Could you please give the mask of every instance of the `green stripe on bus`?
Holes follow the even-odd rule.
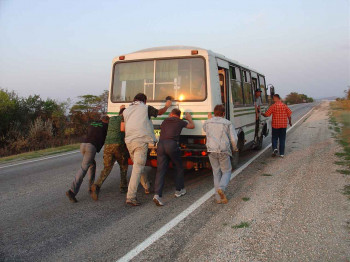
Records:
[[[238,115],[234,114],[234,117],[242,116],[247,115],[255,114],[255,110],[254,112],[245,113],[241,114],[236,114]]]
[[[251,133],[255,131],[255,129],[250,129],[252,130],[249,130],[243,133],[247,134]]]
[[[234,112],[242,112],[255,110],[255,108],[250,108],[246,109],[239,109],[235,110],[234,108]]]

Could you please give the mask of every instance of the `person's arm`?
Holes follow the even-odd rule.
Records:
[[[120,130],[121,132],[125,132],[125,122],[121,122],[120,125]]]
[[[192,117],[189,112],[186,112],[185,115],[185,119],[189,122],[186,127],[188,129],[194,129],[195,127],[195,125],[192,119]]]
[[[164,107],[158,110],[158,115],[163,115],[171,105],[172,103],[172,101],[171,100],[167,100]]]
[[[263,113],[261,114],[265,117],[267,117],[271,116],[273,108],[273,104],[272,107],[271,105],[265,113]]]
[[[229,129],[229,136],[230,140],[233,150],[237,152],[238,151],[237,144],[238,138],[233,124],[230,124]]]
[[[208,119],[211,119],[212,117],[212,113],[210,111],[208,114]]]
[[[255,103],[255,108],[256,120],[258,120],[259,116],[260,109],[260,105],[257,104],[257,100]]]

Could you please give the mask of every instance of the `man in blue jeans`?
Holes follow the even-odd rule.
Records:
[[[226,204],[228,201],[225,194],[225,191],[231,177],[232,167],[230,158],[232,155],[231,145],[234,152],[238,152],[237,143],[238,140],[234,125],[228,120],[224,118],[225,114],[225,107],[222,105],[217,105],[214,109],[214,117],[211,116],[211,113],[207,114],[209,119],[203,124],[203,130],[206,132],[207,140],[206,144],[213,173],[215,192],[215,199],[217,204]]]
[[[95,155],[100,151],[104,144],[108,126],[109,118],[108,116],[102,116],[101,121],[92,122],[88,128],[88,132],[86,137],[80,147],[81,154],[83,155],[83,158],[80,169],[77,172],[70,189],[65,194],[72,203],[76,203],[77,201],[76,196],[78,193],[84,177],[88,172],[89,182],[89,193],[92,194],[91,187],[94,184],[96,168]]]
[[[272,149],[273,151],[272,156],[275,157],[278,152],[277,145],[279,139],[279,149],[280,157],[283,158],[285,153],[286,130],[287,128],[287,118],[291,127],[292,125],[291,119],[292,111],[288,108],[289,107],[282,102],[279,95],[275,94],[273,97],[274,104],[270,106],[266,112],[261,114],[266,117],[272,116]]]
[[[168,118],[165,119],[161,125],[161,132],[159,142],[157,148],[157,170],[155,184],[155,194],[153,199],[154,203],[158,206],[163,206],[162,198],[162,194],[164,183],[164,176],[168,169],[169,165],[169,161],[171,161],[175,167],[176,171],[176,175],[175,184],[176,186],[175,197],[180,197],[186,194],[186,191],[184,187],[184,173],[183,166],[181,158],[181,152],[178,145],[181,132],[183,128],[191,129],[195,128],[194,123],[190,114],[186,112],[185,117],[188,122],[181,119],[180,120],[181,112],[179,109],[173,109],[170,114]]]

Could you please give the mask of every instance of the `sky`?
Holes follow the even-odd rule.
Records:
[[[176,45],[196,46],[206,48],[247,65],[265,74],[267,83],[275,86],[276,92],[283,96],[293,91],[317,98],[344,95],[343,91],[350,85],[350,3],[345,0],[319,1],[321,0],[293,1],[239,1],[233,0],[209,1],[179,0],[175,1],[159,0],[100,1],[30,0],[0,0],[0,88],[16,91],[21,96],[37,94],[44,98],[50,98],[62,101],[68,98],[75,99],[80,95],[91,94],[98,95],[109,88],[112,62],[114,57],[150,47]]]

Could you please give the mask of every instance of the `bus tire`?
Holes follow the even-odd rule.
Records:
[[[238,139],[237,146],[239,150],[240,154],[243,151],[245,142],[245,137],[244,132],[240,132],[238,135]]]
[[[239,161],[239,152],[233,152],[231,159],[230,157],[232,169],[236,169],[238,167]]]

